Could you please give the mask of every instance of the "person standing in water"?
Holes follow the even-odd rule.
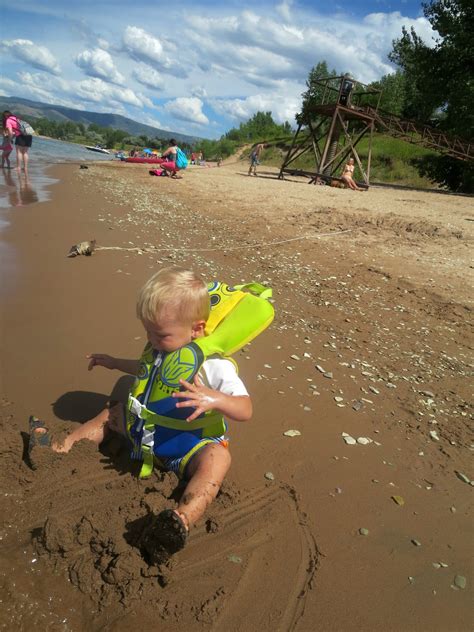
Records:
[[[21,169],[21,165],[23,164],[23,169],[26,173],[28,169],[28,159],[29,161],[28,151],[32,144],[32,135],[26,135],[22,133],[19,119],[9,111],[7,110],[3,112],[3,127],[7,132],[11,141],[15,137],[16,154],[17,160],[17,169]]]
[[[2,169],[6,168],[9,169],[11,168],[10,159],[9,157],[13,149],[13,147],[10,136],[9,132],[4,127],[2,130],[2,144],[0,147],[2,151],[1,167]]]

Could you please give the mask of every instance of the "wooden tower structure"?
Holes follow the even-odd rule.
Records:
[[[316,96],[303,105],[303,111],[299,116],[298,127],[280,170],[279,179],[284,179],[285,174],[307,176],[310,184],[337,179],[341,166],[349,157],[353,157],[363,178],[362,186],[369,187],[372,139],[380,101],[381,91],[370,88],[347,75],[313,80],[311,88]],[[315,171],[308,171],[296,168],[293,163],[306,152],[313,152],[316,165]],[[369,142],[367,158],[364,165],[357,151],[357,145],[364,136],[369,136]]]

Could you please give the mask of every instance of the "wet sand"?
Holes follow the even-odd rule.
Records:
[[[15,257],[15,280],[2,295],[1,327],[2,459],[1,532],[5,564],[1,574],[4,629],[125,630],[136,624],[176,630],[424,630],[457,631],[472,629],[472,488],[459,474],[471,481],[472,345],[472,198],[387,189],[358,193],[308,185],[296,179],[277,181],[273,170],[261,168],[259,178],[246,177],[247,163],[231,162],[220,168],[189,168],[180,181],[149,177],[147,167],[120,163],[56,167],[52,201],[29,206],[12,215],[4,236]],[[138,481],[122,446],[113,440],[100,452],[86,442],[59,459],[45,452],[42,467],[32,472],[24,454],[29,413],[47,419],[54,432],[64,432],[98,412],[112,391],[122,397],[127,387],[118,374],[102,370],[87,371],[86,353],[93,351],[138,358],[145,338],[134,313],[134,299],[141,284],[158,267],[174,263],[195,268],[208,280],[267,282],[274,288],[276,319],[271,328],[235,357],[254,401],[254,420],[230,427],[233,466],[221,495],[168,570],[154,567],[143,547],[143,535],[154,513],[175,503],[177,479],[157,471],[149,481]],[[101,246],[122,248],[97,252],[91,257],[65,258],[72,244],[94,237]],[[341,433],[370,442],[346,444]],[[288,429],[298,429],[300,436],[284,436]]]

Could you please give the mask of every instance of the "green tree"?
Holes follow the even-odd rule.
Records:
[[[317,63],[309,72],[306,82],[307,90],[302,95],[302,110],[296,117],[298,123],[302,122],[309,117],[311,117],[312,106],[316,105],[321,103],[324,93],[324,88],[317,81],[321,79],[325,79],[337,76],[337,74],[334,69],[330,71],[325,60]]]
[[[416,33],[414,29],[409,32],[404,28],[400,39],[394,41],[392,51],[388,58],[400,67],[405,76],[405,103],[402,114],[425,121],[431,120],[448,133],[457,134],[467,139],[474,138],[474,110],[472,106],[474,99],[474,39],[471,35],[474,31],[474,12],[472,8],[472,0],[432,0],[423,6],[424,13],[433,28],[439,35],[433,47],[427,46]],[[436,158],[426,158],[420,166],[429,177],[438,182],[446,184],[452,189],[462,191],[472,191],[472,184],[474,180],[474,168],[471,163],[463,163],[443,156]]]
[[[372,83],[367,87],[382,91],[380,102],[380,108],[388,112],[398,115],[402,115],[405,106],[406,98],[406,76],[400,69],[394,73],[382,76],[380,80]]]
[[[221,139],[243,143],[254,142],[266,140],[270,140],[291,134],[291,126],[287,121],[282,125],[276,123],[273,119],[271,112],[262,112],[258,111],[247,122],[239,124],[239,128],[233,128],[226,133]]]

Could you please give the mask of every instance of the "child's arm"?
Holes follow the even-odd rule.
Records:
[[[127,374],[136,376],[138,374],[139,364],[139,360],[131,360],[115,358],[106,354],[89,354],[85,356],[89,360],[88,371],[92,370],[96,366],[101,366],[112,370],[115,369]]]
[[[178,402],[175,406],[179,408],[190,407],[196,408],[195,412],[186,419],[186,421],[192,421],[205,412],[212,409],[220,412],[226,417],[236,421],[246,421],[250,419],[253,411],[251,399],[248,395],[239,395],[241,396],[228,395],[205,386],[196,374],[193,385],[185,380],[180,380],[181,385],[186,389],[185,391],[173,393],[173,397],[185,399],[187,401]]]

